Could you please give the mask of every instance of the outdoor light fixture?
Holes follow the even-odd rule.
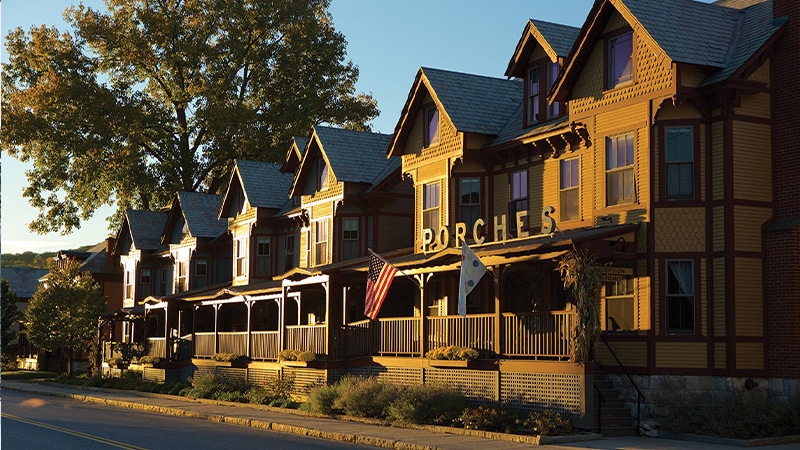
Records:
[[[611,242],[608,244],[612,247],[613,247],[618,243],[621,241],[622,243],[619,253],[627,253],[626,241],[624,237],[625,236],[621,236],[614,241],[615,242]]]

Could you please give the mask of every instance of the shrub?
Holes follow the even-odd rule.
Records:
[[[316,354],[312,352],[308,351],[292,350],[287,349],[280,352],[279,355],[279,359],[285,361],[296,361],[309,362],[317,360]]]
[[[305,351],[306,352],[302,352],[297,356],[297,360],[303,362],[311,362],[316,360],[316,356],[313,352]]]
[[[425,356],[430,359],[439,360],[473,360],[478,359],[479,353],[474,349],[468,347],[454,346],[450,346],[446,347],[438,347],[427,352]]]
[[[139,364],[157,364],[161,363],[162,359],[158,356],[144,355],[139,358],[138,361]]]
[[[571,416],[566,413],[561,413],[550,410],[531,412],[527,418],[519,422],[520,425],[535,435],[548,436],[568,434],[573,431]]]
[[[212,355],[212,360],[220,362],[234,362],[243,360],[245,357],[241,355],[234,353],[216,353]]]
[[[117,367],[123,364],[124,362],[122,358],[120,357],[114,357],[116,358],[112,358],[107,361],[109,366],[112,367]]]
[[[181,395],[183,395],[194,398],[216,399],[219,394],[226,391],[230,391],[230,385],[223,380],[211,374],[203,374],[198,377],[190,379],[192,386],[181,391]]]
[[[329,415],[339,411],[335,411],[334,407],[334,403],[339,396],[339,387],[338,383],[333,385],[328,385],[320,386],[314,389],[309,393],[307,401],[303,404],[302,409],[315,413]]]
[[[403,388],[398,397],[388,406],[387,415],[390,420],[406,423],[425,424],[450,425],[462,412],[466,405],[466,398],[457,390],[446,385],[416,385]]]
[[[16,370],[9,372],[2,370],[2,378],[6,380],[21,380],[40,379],[44,379],[57,378],[58,374],[54,372],[44,371]]]
[[[497,405],[484,404],[476,408],[466,408],[456,420],[456,423],[467,429],[501,432],[508,432],[516,419],[516,415],[504,407]]]
[[[382,418],[386,417],[388,406],[398,397],[398,388],[387,383],[380,382],[373,378],[351,378],[345,385],[340,386],[338,398],[334,400],[333,407],[336,410],[340,410],[349,416],[361,417]]]
[[[267,382],[260,386],[256,386],[249,389],[244,393],[249,403],[267,405],[271,406],[286,407],[291,406],[293,402],[291,394],[294,386],[294,379],[290,377],[281,379],[277,379]]]

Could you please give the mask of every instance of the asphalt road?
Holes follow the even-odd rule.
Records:
[[[0,424],[0,446],[5,450],[22,449],[34,449],[83,450],[117,448],[128,449],[231,449],[241,450],[256,449],[321,449],[370,448],[353,444],[325,440],[196,419],[122,409],[57,397],[41,396],[4,390],[0,406],[2,413]]]

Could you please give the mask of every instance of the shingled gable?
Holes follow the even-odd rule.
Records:
[[[392,136],[385,134],[359,131],[323,126],[314,126],[291,188],[290,195],[298,195],[300,187],[313,168],[313,162],[322,156],[336,180],[340,182],[346,182],[372,184],[376,176],[383,171],[387,165],[398,163],[386,159],[385,150]]]
[[[458,132],[474,133],[493,136],[498,134],[523,99],[523,83],[519,80],[510,80],[423,67],[419,69],[395,129],[394,135],[387,151],[389,156],[400,156],[406,140],[427,93],[433,98],[441,117],[451,122]]]
[[[236,160],[227,189],[219,209],[219,218],[228,217],[228,210],[232,207],[232,203],[235,199],[237,190],[240,190],[251,207],[273,209],[280,209],[288,201],[288,193],[292,180],[292,174],[281,172],[281,164],[257,161],[243,160]]]
[[[285,173],[295,173],[299,167],[302,160],[303,153],[308,142],[308,138],[298,136],[293,138],[283,164],[281,167],[281,171]]]
[[[184,219],[190,236],[198,238],[216,238],[227,229],[227,220],[217,217],[222,201],[222,196],[218,195],[181,191],[174,196],[163,235],[164,243],[168,240],[172,233],[172,228],[178,225],[180,217]]]
[[[129,209],[125,213],[122,224],[116,238],[115,254],[123,254],[122,246],[127,242],[131,242],[134,248],[141,250],[156,250],[160,246],[161,238],[167,219],[167,213],[163,211],[158,211],[136,210]]]
[[[510,61],[505,73],[506,77],[523,77],[526,64],[532,51],[539,45],[549,57],[552,62],[556,62],[561,58],[565,58],[569,53],[580,31],[580,28],[533,19],[529,19]]]
[[[555,84],[548,99],[558,101],[567,101],[572,89],[603,31],[605,24],[612,13],[616,10],[649,46],[653,52],[668,59],[672,62],[689,64],[716,69],[723,73],[732,66],[748,59],[747,51],[752,52],[757,42],[765,43],[768,37],[757,38],[763,33],[752,30],[743,38],[743,30],[748,26],[758,28],[757,24],[767,22],[759,8],[753,7],[751,18],[744,10],[735,9],[736,6],[752,5],[756,2],[772,4],[770,0],[741,1],[728,1],[717,4],[711,4],[690,0],[597,0],[593,6],[568,57],[565,67]],[[766,33],[773,35],[776,24]],[[736,70],[734,66],[728,76]]]

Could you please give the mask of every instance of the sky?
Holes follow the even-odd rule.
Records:
[[[419,67],[430,67],[489,76],[502,77],[529,18],[581,27],[591,7],[592,0],[390,0],[332,0],[330,9],[335,27],[347,40],[347,58],[361,69],[356,91],[372,94],[382,114],[371,122],[373,131],[385,133],[393,132]],[[23,173],[33,167],[8,156],[4,151],[0,157],[2,166],[0,200],[0,245],[2,253],[41,252],[69,249],[96,244],[116,233],[116,229],[109,230],[106,219],[114,210],[110,207],[102,208],[78,230],[65,236],[55,233],[37,235],[27,228],[38,213],[21,194],[28,181]],[[3,40],[2,61],[7,61],[5,38],[9,31],[18,27],[28,30],[31,26],[45,24],[66,32],[67,27],[62,18],[64,8],[79,2],[70,0],[5,0],[0,3],[0,22]],[[105,9],[102,0],[84,0],[85,5]]]

